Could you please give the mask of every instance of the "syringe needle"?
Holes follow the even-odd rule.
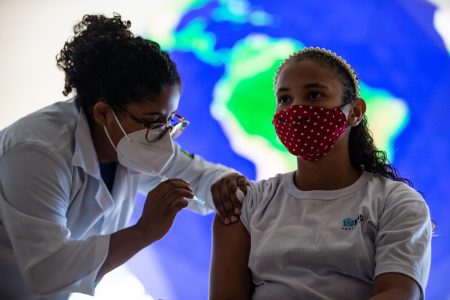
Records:
[[[200,204],[201,205],[205,205],[206,203],[205,201],[199,198],[194,194],[194,197],[191,199],[193,200]],[[168,180],[168,178],[158,173],[155,173],[155,175],[159,177],[161,180],[161,182],[163,182],[167,180]]]

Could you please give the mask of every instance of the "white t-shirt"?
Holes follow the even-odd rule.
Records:
[[[160,183],[160,179],[131,171],[117,164],[113,188],[109,191],[101,177],[99,164],[86,117],[71,100],[53,104],[23,118],[0,132],[0,299],[53,300],[67,299],[71,292],[94,294],[97,274],[108,253],[110,234],[125,227],[133,211],[137,192],[147,193]],[[187,155],[175,144],[175,154],[162,172],[167,178],[183,178],[190,182],[195,194],[206,201],[207,205],[201,206],[192,200],[188,208],[204,214],[214,211],[210,187],[219,177],[233,171],[220,165],[208,163],[199,157]],[[31,294],[48,295],[39,297]]]
[[[364,172],[356,182],[346,188],[330,191],[301,191],[294,184],[294,173],[285,174],[251,184],[243,204],[241,219],[251,238],[251,248],[248,265],[251,270],[255,289],[252,299],[332,299],[359,300],[369,298],[372,291],[374,277],[380,274],[390,272],[402,273],[414,279],[424,291],[429,274],[431,251],[430,241],[432,233],[428,207],[419,193],[405,184]]]

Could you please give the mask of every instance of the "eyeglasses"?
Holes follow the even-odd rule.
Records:
[[[174,114],[172,118],[170,118],[167,122],[163,123],[155,123],[146,121],[138,118],[134,116],[125,110],[122,110],[129,115],[131,119],[137,123],[143,125],[147,129],[145,138],[150,144],[159,140],[168,132],[173,139],[179,136],[183,132],[185,128],[190,122],[186,120],[178,114]]]

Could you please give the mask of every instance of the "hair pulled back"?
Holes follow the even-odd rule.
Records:
[[[98,100],[103,100],[116,110],[129,103],[142,101],[150,96],[160,94],[164,86],[181,85],[181,80],[175,64],[166,52],[161,49],[158,43],[134,35],[129,29],[131,25],[130,21],[123,21],[120,15],[115,14],[111,19],[102,15],[85,15],[79,23],[74,26],[74,36],[66,43],[56,58],[58,67],[65,72],[65,84],[63,94],[67,95],[73,91],[76,97],[77,104],[84,108],[86,113]]]

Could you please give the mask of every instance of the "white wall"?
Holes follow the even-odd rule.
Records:
[[[0,129],[12,123],[20,117],[46,105],[64,99],[62,92],[64,85],[64,74],[56,66],[55,57],[68,38],[73,35],[72,27],[87,13],[101,13],[111,17],[113,12],[118,12],[126,19],[132,20],[132,32],[153,36],[156,40],[164,38],[178,21],[176,12],[191,2],[190,0],[185,1],[167,0],[163,1],[151,0],[40,0],[0,0]]]

